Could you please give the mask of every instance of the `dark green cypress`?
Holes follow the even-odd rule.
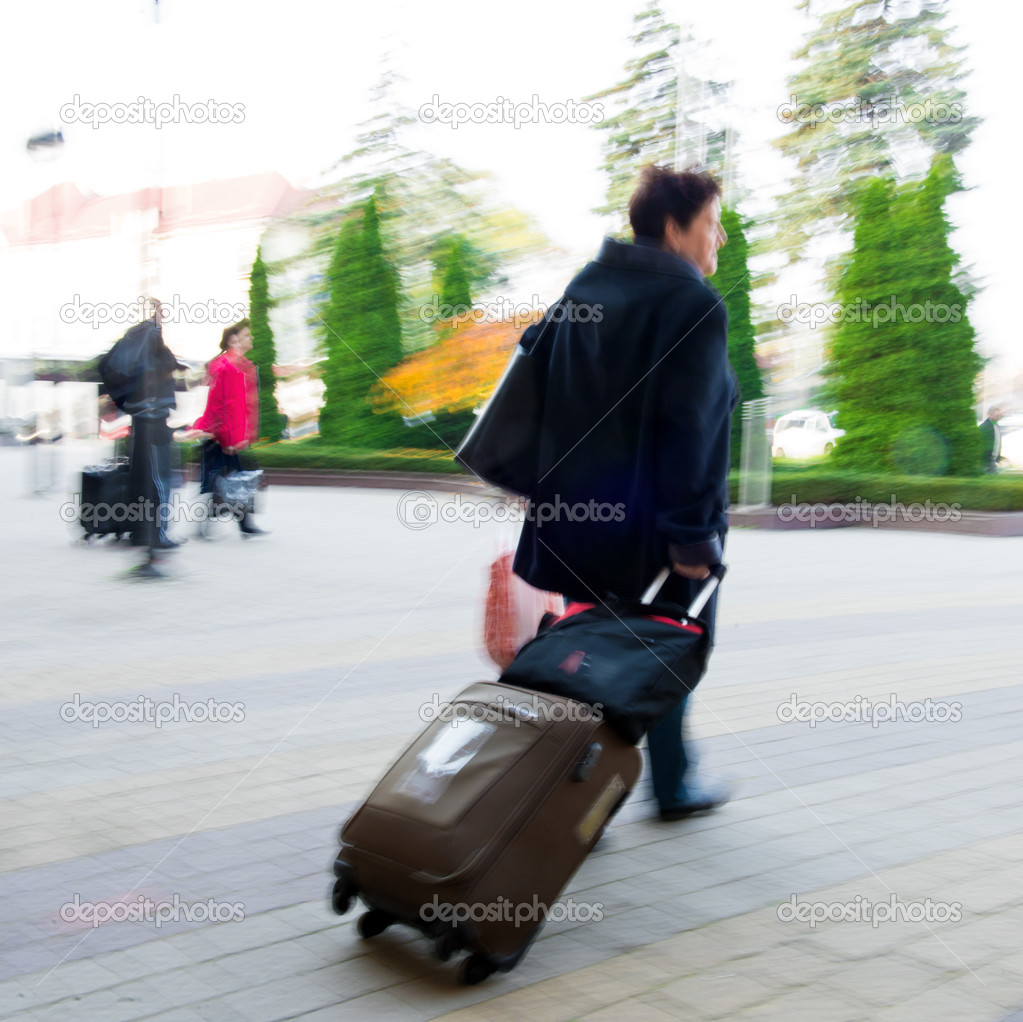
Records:
[[[384,253],[375,195],[345,220],[338,237],[328,271],[329,300],[323,318],[323,336],[328,358],[324,375],[325,403],[320,416],[320,435],[329,442],[352,446],[373,446],[394,425],[373,414],[370,392],[377,380],[402,358],[401,329],[398,313],[399,277]]]
[[[839,425],[847,432],[835,448],[837,467],[925,475],[972,475],[979,469],[979,437],[974,418],[974,386],[984,362],[974,349],[974,333],[966,314],[967,295],[954,277],[957,258],[948,244],[949,226],[942,209],[947,195],[959,186],[949,157],[936,157],[924,183],[908,182],[897,189],[890,179],[875,178],[862,187],[857,200],[853,255],[840,278],[838,298],[841,319],[835,330],[827,369],[829,397],[840,410]]]
[[[279,440],[287,424],[287,418],[279,412],[275,396],[275,379],[273,371],[277,356],[269,320],[269,311],[274,304],[269,294],[266,265],[263,261],[261,249],[258,249],[251,271],[249,297],[251,331],[253,336],[253,347],[248,357],[257,368],[259,377],[259,439],[272,441]]]
[[[751,314],[751,295],[752,285],[748,265],[749,247],[746,237],[746,231],[750,225],[735,209],[724,207],[721,214],[721,222],[728,237],[727,243],[719,250],[717,272],[708,280],[720,292],[728,312],[728,356],[738,378],[741,393],[740,402],[749,401],[764,397],[764,387],[760,371],[755,359],[755,337]],[[740,403],[733,414],[731,441],[731,462],[733,469],[741,464],[742,419]]]

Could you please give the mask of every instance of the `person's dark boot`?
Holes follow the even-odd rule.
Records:
[[[239,527],[243,538],[248,539],[257,536],[265,536],[270,534],[268,530],[261,529],[255,525],[250,515],[246,514],[239,523]]]
[[[154,549],[165,551],[177,549],[185,543],[188,539],[184,539],[177,541],[167,538],[163,539],[158,539],[154,544]]]
[[[677,805],[661,808],[659,815],[661,820],[667,822],[677,821],[695,815],[710,812],[729,801],[730,792],[727,788],[717,787],[712,789],[698,789],[688,794],[685,801]]]

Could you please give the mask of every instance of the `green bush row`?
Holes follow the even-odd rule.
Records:
[[[283,441],[257,446],[253,452],[262,467],[341,471],[381,471],[434,473],[460,473],[462,468],[454,461],[451,451],[409,448],[392,450],[381,450],[331,446],[314,439],[293,441]]]
[[[895,502],[903,504],[958,504],[960,509],[984,511],[1023,511],[1023,475],[1013,474],[987,475],[972,477],[934,477],[839,471],[821,466],[775,466],[771,479],[771,500],[774,505],[793,503],[854,503],[858,500],[887,504]],[[737,473],[732,473],[732,501],[737,500],[738,482]]]
[[[880,473],[841,472],[820,463],[812,465],[775,465],[771,477],[771,499],[773,504],[806,503],[847,504],[858,500],[880,503],[902,503],[958,504],[961,509],[989,511],[1023,511],[1023,473],[962,477],[897,476]],[[341,471],[381,471],[464,474],[449,451],[411,448],[382,450],[330,446],[314,438],[259,445],[254,452],[262,467]],[[738,471],[732,471],[730,479],[731,501],[738,502]]]

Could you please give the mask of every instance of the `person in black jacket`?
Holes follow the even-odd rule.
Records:
[[[727,525],[730,423],[737,396],[737,381],[727,356],[727,313],[720,295],[703,280],[716,271],[718,249],[728,240],[720,222],[720,187],[710,175],[647,167],[629,207],[633,244],[606,238],[596,258],[569,283],[562,304],[524,334],[521,343],[548,364],[536,488],[514,561],[514,571],[537,589],[564,593],[568,599],[592,601],[610,593],[625,599],[638,598],[663,566],[674,569],[660,596],[687,605],[713,566],[721,561]],[[714,807],[723,798],[696,788],[681,733],[685,700],[647,734],[654,788],[662,819],[671,820]],[[716,594],[703,615],[713,636]]]
[[[111,398],[120,409],[132,417],[129,464],[132,505],[139,509],[139,517],[133,521],[132,544],[147,549],[147,560],[135,569],[138,575],[157,578],[162,574],[156,566],[160,553],[178,547],[178,543],[169,539],[167,532],[171,495],[171,431],[167,424],[168,415],[176,407],[174,371],[188,367],[179,362],[164,342],[162,331],[163,309],[158,301],[152,300],[153,317],[133,326],[99,363],[100,372]]]
[[[1001,455],[1001,437],[998,422],[1003,416],[1003,410],[998,406],[993,406],[988,409],[987,416],[980,424],[979,429],[982,437],[983,451],[983,471],[990,473],[998,472],[998,463],[1005,460]]]

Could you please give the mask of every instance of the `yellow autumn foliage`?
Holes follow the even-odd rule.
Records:
[[[437,330],[442,339],[430,347],[411,355],[389,371],[375,387],[374,402],[379,410],[396,411],[405,416],[419,415],[428,412],[451,412],[474,408],[487,398],[501,375],[525,327],[541,316],[537,311],[530,321],[520,317],[515,321],[438,323]]]

